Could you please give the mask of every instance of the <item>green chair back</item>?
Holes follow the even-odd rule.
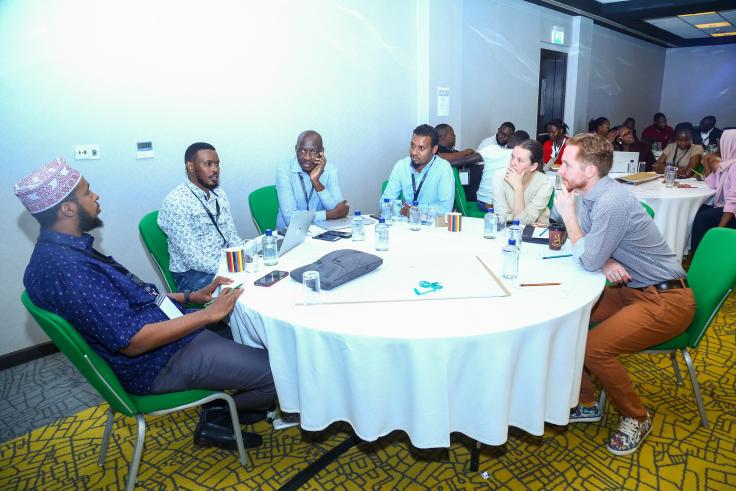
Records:
[[[550,198],[548,202],[547,206],[549,210],[553,210],[552,209],[554,205],[555,190],[553,187],[552,192]]]
[[[116,411],[131,416],[136,414],[137,408],[135,403],[123,388],[116,376],[108,364],[97,355],[79,333],[65,320],[59,316],[35,306],[25,290],[21,296],[21,301],[43,330],[81,373],[86,379],[110,405]]]
[[[279,208],[278,197],[275,184],[257,189],[250,193],[248,198],[251,214],[259,234],[264,234],[266,229],[275,230]]]
[[[464,216],[468,216],[469,207],[464,190],[462,186],[459,174],[459,170],[455,167],[451,168],[453,169],[455,188],[455,197],[454,201],[456,210],[460,212]]]
[[[655,214],[653,209],[646,203],[642,201],[640,203],[647,213],[653,219]]]
[[[388,181],[389,180],[386,180],[382,182],[381,189],[381,194],[382,196],[385,191],[386,186],[387,188]]]
[[[724,300],[730,293],[736,279],[736,230],[727,228],[714,228],[707,232],[697,249],[688,272],[688,283],[694,294],[697,304],[695,315],[687,331],[689,346],[693,348],[697,347]]]
[[[145,215],[139,222],[139,231],[143,241],[147,249],[154,261],[170,292],[177,292],[177,288],[172,275],[169,269],[170,259],[168,248],[167,236],[159,226],[157,220],[159,212],[156,210]]]

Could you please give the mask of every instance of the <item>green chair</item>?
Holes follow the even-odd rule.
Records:
[[[146,428],[144,414],[160,415],[197,406],[218,399],[226,401],[229,407],[234,429],[239,427],[236,407],[233,398],[226,393],[209,390],[189,390],[171,393],[139,396],[127,393],[108,364],[94,352],[76,329],[70,324],[59,316],[35,306],[25,290],[20,297],[23,304],[45,332],[103,398],[107,401],[110,407],[104,432],[98,465],[103,466],[112,430],[115,411],[137,419],[137,436],[132,460],[126,482],[126,490],[133,491],[144,446]],[[240,431],[235,431],[240,463],[245,467],[247,460]]]
[[[139,231],[142,239],[149,253],[153,259],[170,292],[174,293],[178,291],[174,280],[169,268],[170,262],[170,258],[168,250],[167,236],[159,226],[157,222],[158,214],[158,209],[145,215],[139,222]]]
[[[554,205],[555,189],[553,188],[550,198],[548,202],[547,206],[549,210],[553,210],[552,209]]]
[[[655,214],[652,208],[646,203],[642,201],[640,202],[642,206],[652,219],[653,219]]]
[[[731,292],[736,278],[736,245],[736,230],[725,228],[714,228],[706,233],[695,254],[688,273],[688,284],[693,291],[697,306],[694,317],[689,327],[683,333],[668,341],[641,351],[646,354],[669,354],[673,364],[677,385],[684,385],[677,362],[677,350],[681,352],[686,364],[693,388],[703,427],[709,427],[695,368],[688,350],[697,348],[720,308]],[[605,392],[601,391],[599,402],[601,409],[605,401]]]
[[[266,229],[275,230],[277,218],[279,211],[278,197],[275,185],[261,187],[250,193],[248,199],[252,218],[259,234],[264,234]]]
[[[453,171],[455,184],[455,197],[454,201],[456,210],[460,212],[464,216],[482,218],[485,216],[485,212],[478,209],[477,202],[471,202],[467,201],[464,189],[460,181],[459,170],[455,167],[453,167]]]

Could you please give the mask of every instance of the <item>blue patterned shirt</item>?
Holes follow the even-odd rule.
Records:
[[[78,237],[42,229],[24,276],[24,284],[32,301],[39,307],[61,316],[76,328],[95,352],[109,364],[126,390],[135,394],[144,394],[149,391],[156,377],[176,351],[190,342],[198,330],[174,342],[137,356],[129,357],[119,351],[129,346],[131,340],[144,325],[169,320],[155,302],[157,289],[152,285],[148,285],[149,292],[110,264],[91,255],[94,238],[88,234]]]

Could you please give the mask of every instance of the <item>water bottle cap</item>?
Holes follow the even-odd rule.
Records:
[[[515,239],[509,239],[508,244],[511,245],[515,245],[516,243]]]
[[[379,221],[379,223],[385,223],[385,219],[384,218],[380,218]]]
[[[272,231],[271,229],[267,229],[265,232],[265,235],[268,236],[272,236]]]
[[[520,224],[520,220],[518,219],[513,219],[512,224],[513,225],[518,225]]]
[[[385,203],[389,203],[390,199],[388,198],[384,198],[383,201]]]
[[[413,206],[418,206],[418,201],[413,201]]]
[[[355,212],[355,216],[361,216],[361,212],[360,210],[356,210]]]
[[[494,212],[494,208],[493,206],[489,206],[488,208],[487,206],[487,212],[493,213]]]

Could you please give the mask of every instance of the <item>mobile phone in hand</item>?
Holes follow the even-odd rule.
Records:
[[[257,286],[269,287],[289,275],[290,274],[286,271],[275,270],[258,279],[254,283],[254,285]]]

